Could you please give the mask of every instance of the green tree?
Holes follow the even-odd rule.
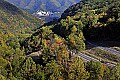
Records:
[[[76,57],[71,61],[73,62],[69,65],[68,76],[68,80],[85,80],[89,78],[89,74],[86,70],[84,66],[84,64],[82,60],[78,57]]]
[[[35,80],[45,80],[46,78],[43,68],[44,67],[38,64],[36,69],[36,73],[34,77]]]
[[[120,80],[120,64],[118,64],[118,65],[114,67],[111,71],[111,75],[110,80]]]
[[[46,79],[51,80],[58,80],[63,78],[63,73],[62,75],[63,67],[62,66],[58,64],[55,60],[52,61],[46,64],[46,67],[44,68],[46,76],[49,77]]]
[[[2,75],[0,73],[0,80],[6,80],[6,78]]]
[[[90,74],[90,78],[89,76],[88,80],[102,80],[104,75],[104,69],[103,65],[99,62],[89,61],[91,62],[87,62],[86,65],[86,69]]]
[[[75,25],[71,28],[71,32],[74,33],[78,30],[77,29]]]
[[[36,65],[34,61],[33,62],[32,58],[28,58],[24,61],[26,62],[23,62],[23,65],[21,67],[20,72],[17,72],[22,76],[19,76],[24,78],[22,79],[30,79],[28,80],[33,79],[34,79],[34,77],[36,73]]]

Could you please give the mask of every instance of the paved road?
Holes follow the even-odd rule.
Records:
[[[100,62],[102,61],[99,61],[99,60],[87,55],[84,53],[78,52],[75,50],[67,50],[74,56],[76,56],[80,57],[83,61],[87,62],[91,61],[91,60],[96,62]],[[109,63],[105,63],[104,62],[104,61],[102,62],[107,65],[106,66],[110,67],[114,67],[116,65]]]
[[[93,46],[95,46],[95,47],[100,49],[103,50],[110,52],[116,55],[119,55],[120,57],[120,51],[118,51],[114,49],[107,47],[100,46],[95,43],[88,41],[87,42],[87,43]]]
[[[75,50],[69,50],[69,51],[72,55],[80,57],[83,61],[87,62],[92,60],[95,61],[100,61],[96,59],[85,54],[80,52],[78,52]]]
[[[87,55],[83,53],[79,52],[78,54],[80,54],[78,56],[82,59],[87,62],[88,61],[92,61],[90,60],[96,61],[100,61],[96,59]]]

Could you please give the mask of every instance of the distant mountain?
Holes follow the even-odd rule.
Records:
[[[81,0],[5,0],[19,7],[20,8],[27,10],[28,12],[33,11],[41,10],[46,11],[59,11],[59,12],[63,11],[73,4],[80,1]]]
[[[40,26],[42,23],[43,22],[39,19],[38,19],[24,11],[21,10],[15,6],[3,0],[0,0],[0,32],[9,32],[7,31],[11,32],[16,33],[14,32],[25,33],[29,33],[30,30]]]

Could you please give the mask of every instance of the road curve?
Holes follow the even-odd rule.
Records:
[[[88,41],[87,42],[87,43],[93,46],[95,46],[95,47],[100,49],[103,50],[110,52],[116,55],[119,55],[120,57],[120,51],[118,51],[114,49],[107,47],[100,46],[95,43]]]

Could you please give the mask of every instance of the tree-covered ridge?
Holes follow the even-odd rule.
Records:
[[[15,6],[3,0],[0,0],[0,37],[1,51],[2,49],[3,48],[12,47],[7,49],[10,50],[8,49],[15,48],[13,49],[20,48],[20,45],[21,41],[33,33],[33,29],[34,29],[41,26],[43,23],[44,22],[40,20],[25,12],[21,10]],[[4,49],[3,49],[3,53],[4,53]],[[1,53],[2,55],[2,52]]]
[[[120,0],[82,0],[81,2],[74,5],[69,8],[62,14],[62,18],[64,18],[68,16],[72,16],[75,20],[81,20],[84,25],[84,36],[89,39],[98,39],[102,38],[100,39],[107,38],[116,39],[120,39],[119,33],[120,31],[120,26],[119,28],[120,24]],[[100,34],[102,35],[99,35]]]
[[[81,1],[79,0],[5,0],[7,1],[14,4],[15,5],[21,8],[26,9],[33,11],[41,10],[48,11],[60,11],[60,12],[65,10],[66,8],[75,3]]]
[[[27,13],[21,10],[15,6],[3,0],[0,0],[0,39],[1,37],[0,42],[1,46],[4,45],[6,45],[6,47],[10,46],[15,49],[18,48],[15,46],[19,46],[20,49],[20,40],[21,42],[23,38],[24,39],[33,33],[33,29],[40,27],[43,23],[44,22]]]
[[[85,46],[84,39],[85,41],[82,30],[83,29],[83,25],[81,21],[76,21],[72,19],[72,18],[68,16],[66,19],[63,19],[59,22],[53,25],[49,26],[44,26],[36,31],[36,33],[34,33],[31,37],[27,38],[23,44],[24,44],[25,48],[28,51],[26,52],[31,52],[38,51],[46,47],[46,48],[50,48],[51,45],[55,43],[56,45],[60,46],[61,44],[68,45],[70,49],[76,49],[80,51],[81,51],[85,50]],[[56,50],[56,49],[57,48],[53,49]],[[54,46],[56,47],[55,44]]]
[[[85,39],[84,36],[83,31],[86,26],[85,22],[87,23],[87,21],[84,22],[81,20],[85,20],[89,18],[83,16],[83,19],[80,19],[81,16],[78,15],[73,17],[72,16],[68,16],[65,18],[58,21],[57,21],[53,24],[52,25],[48,23],[36,29],[35,33],[30,36],[23,41],[24,38],[21,38],[21,37],[19,33],[7,32],[1,31],[0,38],[0,80],[119,80],[120,78],[120,65],[113,66],[109,67],[104,64],[104,63],[92,61],[89,62],[85,62],[82,60],[80,58],[77,54],[72,56],[71,54],[71,50],[74,51],[83,51],[85,48],[85,42],[84,44]],[[26,37],[26,33],[22,33],[22,37],[25,37]],[[19,34],[17,37],[15,34]]]
[[[62,19],[62,18],[57,22],[56,22],[53,24],[51,24],[51,22],[45,25],[50,25],[48,26],[43,26],[35,32],[32,36],[27,38],[23,43],[23,45],[27,54],[34,54],[36,53],[40,55],[39,60],[36,62],[43,66],[41,68],[43,73],[38,76],[42,75],[41,76],[40,80],[41,79],[45,80],[43,79],[58,80],[115,80],[120,79],[119,73],[119,65],[113,68],[109,68],[109,67],[99,62],[90,61],[90,62],[85,63],[78,57],[74,57],[70,54],[69,50],[75,50],[82,51],[85,49],[85,45],[84,40],[85,40],[83,32],[85,29],[85,31],[87,30],[87,26],[92,27],[91,23],[89,24],[88,25],[89,21],[93,21],[95,19],[94,16],[89,16],[89,14],[92,15],[94,10],[91,11],[93,12],[88,12],[92,10],[86,10],[86,15],[84,12],[80,12],[73,16],[69,15]],[[99,20],[99,17],[102,18],[107,14],[105,13],[102,14],[101,12],[100,12],[101,16],[99,15],[97,15]],[[94,1],[97,2],[98,4],[102,4],[101,3],[100,1]],[[91,0],[89,0],[85,2],[89,2]],[[115,74],[114,72],[117,70],[118,70]],[[96,26],[97,27],[98,27],[97,23]],[[80,15],[83,14],[83,16]],[[83,21],[84,20],[86,21]],[[116,22],[115,23],[116,25]]]
[[[8,2],[1,0],[0,3],[0,23],[1,27],[0,25],[0,30],[4,31],[8,31],[7,30],[11,32],[14,32],[25,33],[25,31],[29,33],[30,29],[33,29],[39,27],[41,25],[42,25],[43,22],[40,20],[21,10],[16,7],[13,5],[8,3]]]
[[[25,38],[29,36],[33,33],[33,29],[34,29],[41,26],[43,23],[44,22],[40,20],[25,12],[19,9],[15,6],[3,0],[0,0],[0,80],[4,80],[8,79],[12,80],[16,79],[15,76],[16,72],[18,72],[18,76],[19,75],[18,68],[19,65],[20,68],[20,64],[23,64],[23,62],[21,62],[25,60],[24,50],[22,50],[21,43]],[[16,65],[17,65],[18,65],[17,67]],[[14,72],[13,70],[14,68]],[[15,62],[16,61],[18,62]]]

